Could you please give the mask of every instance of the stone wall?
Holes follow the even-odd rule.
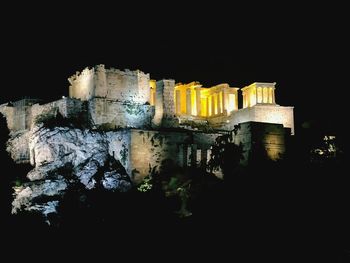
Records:
[[[274,124],[255,122],[247,122],[240,124],[236,135],[234,135],[234,143],[243,146],[243,154],[244,158],[242,161],[242,165],[246,165],[254,158],[265,158],[272,160],[278,160],[282,158],[285,153],[286,149],[286,138],[290,132],[284,128],[282,124]]]
[[[69,89],[69,97],[83,100],[84,101],[91,99],[95,94],[95,87],[94,78],[95,72],[94,68],[90,69],[89,68],[85,68],[80,74],[80,72],[76,72],[76,74],[70,77],[68,80],[70,84]]]
[[[76,74],[69,78],[70,85],[69,90],[69,96],[75,98],[83,100],[89,100],[95,97],[106,98],[110,100],[125,102],[131,102],[141,104],[150,103],[150,78],[149,74],[146,74],[139,70],[132,71],[128,70],[123,71],[113,68],[109,69],[105,69],[104,65],[99,65],[91,69],[86,68],[81,73],[77,72]]]
[[[289,128],[291,129],[291,133],[293,136],[295,132],[294,129],[294,122],[293,107],[265,105],[257,105],[254,109],[254,119],[253,121],[257,122],[270,123],[283,124],[284,128]]]
[[[174,93],[175,87],[175,80],[161,80],[156,82],[156,88],[155,111],[155,116],[152,123],[156,126],[169,127],[174,127],[178,126],[178,121],[175,115]]]
[[[294,124],[293,107],[288,107],[276,105],[255,105],[255,106],[242,109],[235,111],[229,116],[225,117],[225,116],[216,117],[208,119],[210,126],[216,129],[232,130],[236,124],[252,121],[253,122],[269,123],[276,124],[282,124],[284,128],[291,128],[291,134],[294,135]]]
[[[152,169],[159,171],[163,161],[171,159],[176,165],[182,167],[204,165],[209,158],[211,145],[213,145],[215,140],[220,134],[209,134],[198,132],[189,132],[185,131],[181,132],[161,131],[131,130],[130,153],[130,167],[128,168],[131,173],[132,179],[137,183],[141,181],[145,176],[149,175]]]
[[[31,109],[32,105],[38,102],[38,100],[36,99],[25,98],[17,101],[6,104],[1,105],[1,109],[2,113],[6,116],[8,127],[11,132],[23,131],[24,130],[30,129],[32,120],[32,116]]]
[[[139,128],[148,127],[151,125],[151,121],[154,115],[154,106],[114,101],[101,98],[95,98],[89,101],[89,113],[93,122],[93,125],[99,126],[103,124],[104,125],[110,128],[124,128],[128,127]]]
[[[46,114],[47,115],[54,115],[59,112],[62,116],[67,118],[76,117],[83,112],[86,111],[83,101],[77,99],[67,98],[62,98],[62,99],[48,103],[44,104],[34,104],[31,108],[31,123],[30,127],[33,127],[38,117]]]

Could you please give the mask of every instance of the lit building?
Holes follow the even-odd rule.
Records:
[[[223,115],[227,116],[233,111],[238,109],[238,96],[237,94],[238,88],[232,88],[227,84],[220,84],[210,88],[201,87],[203,86],[197,82],[192,82],[188,84],[178,84],[175,86],[174,99],[176,107],[176,115],[181,116],[185,115],[192,116],[202,117],[206,118],[214,116]]]
[[[40,116],[61,115],[68,118],[78,118],[82,122],[86,122],[86,127],[112,130],[116,133],[121,133],[121,142],[111,143],[111,155],[118,159],[123,158],[128,160],[125,165],[128,172],[134,177],[143,178],[151,167],[159,167],[162,161],[167,158],[172,158],[179,166],[194,165],[204,165],[210,156],[210,148],[217,137],[224,132],[233,130],[237,125],[241,125],[241,129],[235,136],[234,141],[238,144],[244,144],[245,157],[247,161],[253,145],[258,141],[262,142],[271,159],[277,159],[285,152],[285,144],[284,137],[294,133],[294,126],[293,107],[277,105],[275,95],[276,83],[256,82],[240,89],[225,83],[210,87],[204,87],[198,82],[194,81],[187,84],[178,83],[170,79],[157,81],[150,79],[150,75],[138,70],[133,71],[129,70],[107,69],[102,64],[91,69],[87,68],[69,78],[69,96],[46,104],[40,104],[33,100],[29,101],[0,105],[0,110],[7,118],[8,126],[12,134],[22,134],[16,138],[23,141],[17,145],[22,145],[20,156],[11,156],[18,161],[25,162],[25,157],[29,163],[31,152],[23,145],[28,145],[28,136],[26,132],[31,130]],[[239,101],[241,91],[243,108],[239,108]],[[127,152],[128,156],[119,156],[119,152]],[[151,149],[158,139],[157,149]]]

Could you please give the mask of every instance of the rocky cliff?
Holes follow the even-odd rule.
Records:
[[[84,130],[66,127],[57,127],[50,129],[46,128],[41,125],[35,127],[27,133],[29,144],[30,161],[34,168],[27,175],[29,181],[20,186],[15,187],[15,193],[12,212],[17,213],[20,211],[37,211],[46,216],[51,213],[56,213],[61,199],[72,184],[79,183],[83,185],[88,190],[99,188],[114,191],[124,192],[129,190],[132,185],[131,181],[126,171],[119,161],[115,160],[108,152],[109,143],[113,138],[113,132],[106,133],[97,131]],[[18,147],[10,139],[9,144],[9,152],[17,151]]]

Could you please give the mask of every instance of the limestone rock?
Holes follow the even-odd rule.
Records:
[[[87,130],[83,130],[65,127],[57,127],[53,129],[49,129],[39,126],[29,131],[29,143],[30,159],[31,163],[35,168],[26,175],[30,181],[19,187],[15,187],[15,197],[12,212],[15,213],[22,210],[31,211],[35,210],[40,212],[45,216],[51,213],[55,213],[61,199],[65,192],[69,187],[71,183],[79,182],[83,184],[87,190],[93,189],[97,187],[111,191],[127,192],[131,187],[131,181],[126,171],[119,161],[115,160],[108,152],[108,146],[112,133],[107,134],[102,132]]]

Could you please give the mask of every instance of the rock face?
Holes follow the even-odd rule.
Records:
[[[53,129],[48,129],[41,126],[33,128],[29,133],[29,141],[30,161],[34,168],[27,174],[27,178],[31,181],[15,188],[15,198],[13,202],[13,213],[23,210],[30,211],[39,211],[45,216],[51,213],[55,213],[61,199],[65,192],[72,183],[81,182],[87,190],[98,188],[114,191],[124,192],[129,190],[132,186],[131,181],[124,168],[119,161],[115,160],[108,152],[109,136],[113,136],[112,134],[88,130],[83,130],[65,127],[56,127]]]

